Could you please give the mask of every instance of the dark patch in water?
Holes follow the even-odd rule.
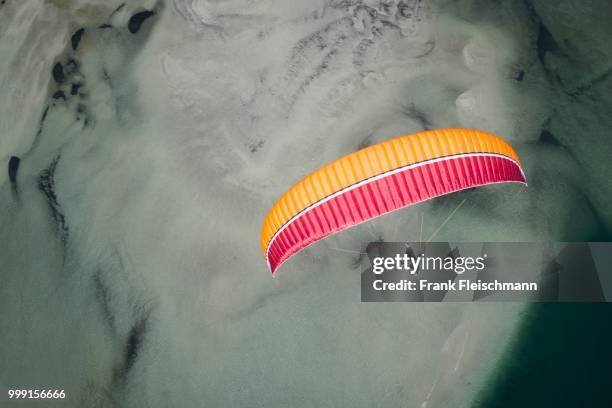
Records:
[[[77,83],[75,83],[71,85],[71,87],[70,94],[73,95],[73,96],[78,94],[79,90],[82,85],[83,84]]]
[[[61,99],[66,100],[66,96],[64,92],[60,90],[57,91],[53,93],[52,98],[58,100],[56,99]]]
[[[128,23],[128,27],[129,31],[133,34],[137,33],[140,29],[145,20],[154,15],[155,15],[155,11],[145,10],[132,15]]]
[[[56,82],[60,84],[64,82],[65,80],[65,76],[63,68],[63,65],[59,62],[57,62],[54,66],[52,70],[52,74],[53,78]]]
[[[550,145],[555,145],[560,146],[561,144],[555,137],[552,133],[545,129],[544,131],[543,129],[538,140],[542,143]]]
[[[15,156],[11,156],[9,160],[8,169],[8,173],[10,182],[14,184],[16,184],[17,177],[17,173],[19,168],[20,162],[20,158]]]
[[[539,59],[543,62],[544,57],[547,52],[554,52],[560,50],[557,43],[550,32],[544,24],[540,22],[538,29],[538,36],[536,42],[537,51]]]
[[[142,344],[143,339],[146,329],[147,317],[141,317],[132,328],[128,336],[125,348],[124,361],[124,371],[127,372],[133,365],[135,361],[138,356],[139,350]]]
[[[71,40],[71,41],[72,48],[75,52],[80,42],[85,31],[85,29],[84,28],[80,28],[72,35]]]

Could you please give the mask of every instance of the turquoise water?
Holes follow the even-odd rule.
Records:
[[[490,381],[478,396],[472,406],[479,407],[612,407],[612,305],[600,303],[566,304],[541,303],[535,304],[527,309],[516,339],[497,368]]]

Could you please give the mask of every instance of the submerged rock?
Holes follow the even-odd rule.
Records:
[[[57,62],[54,66],[52,70],[52,74],[53,78],[56,82],[62,84],[65,80],[65,75],[64,71],[63,66],[60,62]]]
[[[137,33],[140,29],[144,21],[155,14],[155,11],[146,10],[145,11],[139,12],[135,14],[131,17],[129,21],[128,26],[129,31],[133,34]]]
[[[15,156],[11,156],[9,161],[8,168],[9,179],[11,183],[15,184],[16,182],[17,174],[20,162],[20,158]]]
[[[80,28],[72,35],[71,40],[71,41],[72,48],[75,52],[80,42],[85,31],[85,29],[84,28]]]
[[[64,92],[60,90],[59,90],[55,92],[54,93],[52,96],[53,99],[61,99],[66,100],[66,96]]]
[[[83,86],[79,83],[75,83],[71,85],[70,95],[77,95],[81,86]]]

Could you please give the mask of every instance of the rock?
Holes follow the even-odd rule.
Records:
[[[52,70],[52,75],[54,80],[58,83],[63,83],[65,80],[65,76],[63,68],[63,65],[59,62],[57,62],[54,66]]]
[[[137,33],[140,29],[144,21],[155,14],[155,11],[145,10],[132,15],[128,23],[128,27],[129,31],[133,34]]]
[[[82,85],[78,83],[75,83],[71,85],[71,87],[70,94],[73,95],[73,96],[78,94],[79,90]]]
[[[85,31],[84,28],[80,28],[72,35],[71,40],[71,41],[72,48],[75,52],[80,42]]]
[[[20,162],[20,158],[15,156],[11,156],[9,161],[8,168],[9,179],[11,183],[15,184],[16,182],[17,174]]]
[[[60,90],[59,90],[55,92],[54,93],[52,96],[53,99],[61,99],[66,100],[66,96],[64,92]]]

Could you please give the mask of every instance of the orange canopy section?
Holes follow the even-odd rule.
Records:
[[[329,235],[382,214],[444,194],[480,185],[504,182],[526,183],[517,155],[510,145],[500,138],[484,131],[461,129],[442,129],[422,132],[398,137],[363,149],[336,160],[310,174],[288,190],[274,205],[265,219],[261,235],[261,246],[272,273],[289,257],[301,249]]]

